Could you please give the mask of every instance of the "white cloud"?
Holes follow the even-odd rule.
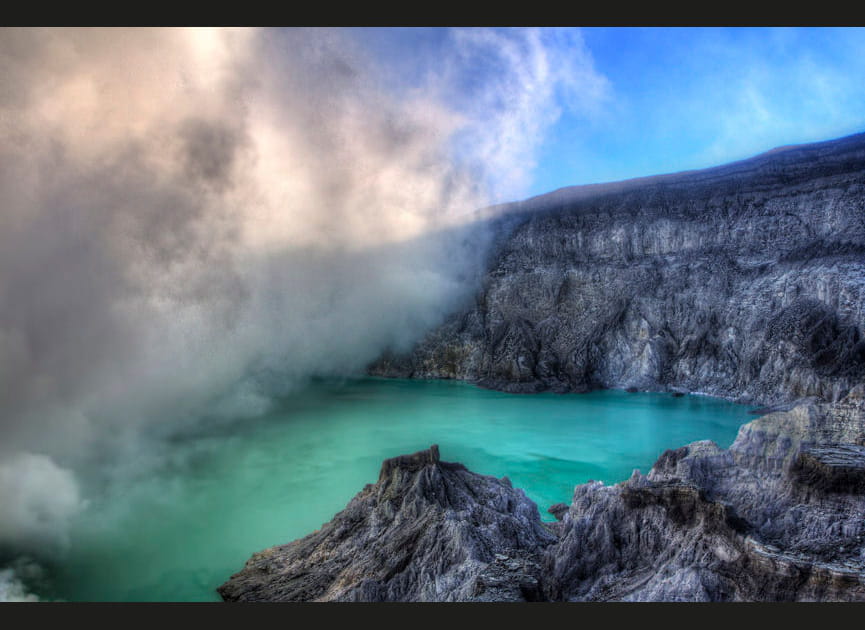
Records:
[[[706,166],[752,155],[783,144],[820,141],[860,131],[865,119],[862,108],[865,104],[865,47],[860,35],[841,30],[817,32],[799,29],[777,29],[763,32],[760,37],[741,43],[721,32],[703,48],[694,51],[695,59],[715,60],[719,69],[696,78],[698,88],[687,96],[695,118],[716,121],[710,141],[696,160]],[[713,111],[701,111],[701,103],[716,103]],[[711,99],[712,92],[728,96],[722,99]]]
[[[608,80],[595,69],[593,59],[579,32],[574,29],[546,28],[512,29],[484,29],[466,28],[452,31],[453,51],[443,58],[440,70],[433,78],[433,90],[452,93],[468,88],[457,108],[464,117],[466,127],[459,139],[461,150],[474,161],[486,165],[491,191],[499,202],[524,196],[534,176],[541,146],[565,109],[584,117],[596,117],[611,97],[611,86]]]

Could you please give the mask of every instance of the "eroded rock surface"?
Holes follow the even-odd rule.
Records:
[[[724,451],[711,442],[698,442],[663,454],[648,475],[636,475],[619,485],[587,484],[578,487],[569,511],[563,516],[559,543],[545,555],[550,598],[571,600],[704,601],[778,601],[865,600],[865,499],[858,475],[859,454],[865,441],[865,407],[860,386],[844,399],[831,405],[806,401],[789,411],[770,414],[743,426],[731,447]]]
[[[440,462],[437,446],[428,450],[384,461],[377,484],[367,485],[333,520],[303,539],[254,554],[243,569],[218,589],[223,599],[234,601],[450,601],[484,599],[524,601],[540,598],[538,579],[542,549],[556,539],[542,524],[535,504],[506,480],[474,474],[458,463]]]
[[[786,149],[718,168],[603,185],[568,188],[501,208],[491,228],[496,236],[485,279],[473,305],[457,313],[405,355],[386,354],[369,369],[380,376],[462,379],[509,392],[583,391],[595,388],[632,388],[656,391],[699,392],[768,405],[814,396],[837,401],[854,385],[865,380],[865,133],[840,140]]]

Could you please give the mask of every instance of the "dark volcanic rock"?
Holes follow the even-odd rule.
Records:
[[[226,601],[389,601],[532,600],[540,598],[540,554],[555,538],[541,523],[537,508],[521,490],[514,489],[508,480],[476,475],[460,464],[440,462],[436,445],[428,450],[384,461],[377,484],[366,486],[334,519],[303,539],[254,554],[243,569],[217,590]]]
[[[582,391],[598,387],[700,392],[768,405],[814,396],[836,401],[865,377],[865,134],[829,142],[789,148],[718,168],[603,185],[568,188],[498,209],[492,228],[496,236],[484,283],[473,305],[433,331],[407,355],[386,354],[369,369],[381,376],[460,379],[511,392]]]
[[[818,487],[827,492],[853,492],[865,495],[865,446],[839,444],[837,445],[827,445],[804,450],[799,454],[793,469],[799,482]]]
[[[378,483],[366,487],[335,519],[304,539],[255,554],[241,571],[218,589],[223,598],[230,601],[764,601],[865,601],[865,494],[861,485],[865,436],[865,403],[862,386],[834,405],[806,402],[786,412],[776,412],[745,425],[728,451],[709,441],[699,442],[664,453],[647,476],[636,473],[627,481],[610,487],[596,481],[577,486],[571,505],[558,504],[549,509],[561,522],[542,525],[536,506],[506,481],[471,473],[461,465],[439,462],[437,448],[385,461]]]

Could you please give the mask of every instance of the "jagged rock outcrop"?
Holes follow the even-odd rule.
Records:
[[[405,355],[386,354],[369,369],[372,375],[461,379],[509,392],[576,391],[607,387],[699,392],[768,405],[811,396],[836,401],[865,377],[865,133],[839,140],[784,149],[718,168],[603,185],[569,188],[497,209],[489,228],[495,235],[485,279],[473,305],[453,316]]]
[[[865,601],[865,499],[860,478],[865,440],[865,390],[861,385],[840,402],[825,405],[808,400],[788,411],[769,414],[743,426],[731,448],[722,451],[712,442],[698,442],[663,454],[647,476],[635,473],[629,481],[612,486],[592,482],[578,487],[568,512],[563,514],[559,541],[546,556],[545,574],[550,598],[568,600],[697,601]]]
[[[218,589],[222,598],[231,601],[384,601],[535,600],[541,597],[538,581],[542,549],[556,539],[542,524],[535,504],[520,490],[512,488],[509,480],[473,474],[460,464],[440,461],[437,445],[428,450],[384,461],[377,484],[366,486],[333,520],[303,539],[255,554],[241,571]]]
[[[728,451],[704,440],[663,454],[647,476],[636,471],[630,480],[610,487],[595,481],[577,487],[570,507],[560,504],[549,509],[560,521],[542,525],[536,506],[506,481],[471,473],[462,466],[439,461],[437,448],[384,462],[378,483],[366,487],[330,523],[303,539],[256,554],[218,592],[228,601],[612,601],[779,601],[816,600],[865,601],[865,496],[861,488],[865,449],[865,387],[860,386],[833,405],[807,400],[789,410],[766,415],[743,427]]]

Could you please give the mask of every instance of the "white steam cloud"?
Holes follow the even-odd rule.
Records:
[[[44,601],[33,590],[42,586],[45,581],[45,570],[30,558],[25,556],[15,560],[10,567],[0,569],[0,603],[9,602],[31,602]]]
[[[41,601],[39,597],[28,590],[12,569],[8,568],[6,569],[0,569],[0,603],[7,602],[34,602]]]
[[[83,502],[75,476],[86,464],[131,448],[141,431],[175,427],[204,416],[258,414],[270,398],[312,375],[355,374],[387,348],[406,348],[472,292],[483,255],[484,233],[473,225],[471,211],[487,204],[486,182],[508,181],[515,196],[528,181],[541,137],[557,115],[556,96],[564,91],[588,108],[605,88],[582,47],[562,58],[560,31],[467,29],[452,34],[453,46],[421,91],[387,91],[386,70],[349,34],[337,30],[85,29],[2,29],[0,33],[0,500],[0,547],[58,540]],[[495,70],[475,85],[471,101],[453,99],[449,92],[479,64]]]
[[[60,468],[46,456],[27,453],[19,453],[0,464],[0,495],[3,499],[3,517],[0,521],[0,539],[19,548],[34,547],[38,549],[48,543],[61,547],[65,545],[68,524],[82,506],[78,485],[71,472]]]

